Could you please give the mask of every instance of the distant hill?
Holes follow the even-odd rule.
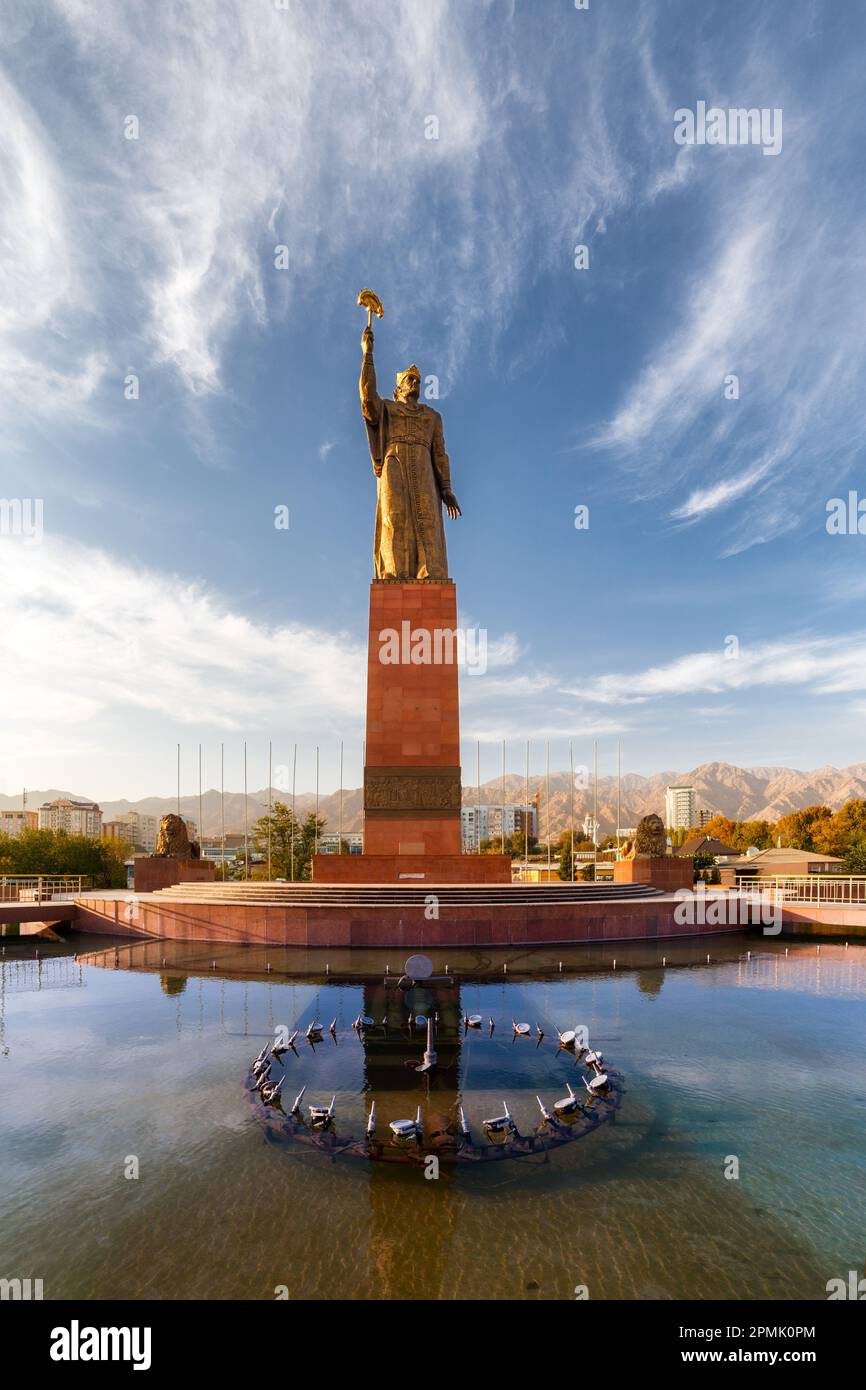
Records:
[[[866,762],[839,769],[827,765],[808,772],[775,766],[742,768],[723,762],[710,762],[688,771],[667,770],[645,777],[632,773],[623,775],[621,786],[621,825],[634,827],[641,816],[653,812],[663,814],[665,786],[677,781],[695,786],[698,807],[739,820],[764,819],[773,820],[810,804],[824,803],[835,809],[850,798],[866,798]],[[571,805],[569,772],[550,773],[550,828],[553,835],[569,824]],[[133,809],[157,817],[176,810],[176,798],[152,796],[137,800],[101,801],[106,820]],[[616,778],[600,776],[597,789],[598,809],[602,835],[616,829]],[[203,794],[203,833],[209,836],[221,833],[220,793],[212,788]],[[343,790],[343,827],[346,831],[361,830],[362,798],[361,788]],[[225,832],[237,834],[244,829],[244,794],[228,791],[225,796]],[[46,801],[62,796],[90,799],[81,793],[49,789],[28,791],[28,809],[35,810]],[[331,830],[339,825],[339,794],[321,795],[318,808]],[[247,819],[249,826],[267,810],[267,788],[248,794]],[[504,800],[521,804],[525,797],[524,777],[516,774],[506,775]],[[592,787],[574,791],[574,814],[579,822],[593,809]],[[481,803],[497,805],[502,798],[500,778],[481,784]],[[529,784],[530,799],[541,790],[541,836],[547,835],[544,813],[545,777],[531,776]],[[308,791],[296,796],[296,809],[302,817],[315,808],[315,794]],[[181,813],[199,821],[198,796],[181,797]],[[0,809],[20,809],[21,794],[0,795]],[[464,785],[463,804],[474,805],[479,795],[474,785]],[[274,789],[272,799],[290,801],[290,793]]]

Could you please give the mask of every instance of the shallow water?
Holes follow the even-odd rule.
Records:
[[[449,967],[458,985],[408,997],[408,1007],[439,1010],[439,1067],[429,1084],[406,1065],[423,1054],[425,1033],[406,1029],[407,1000],[383,977],[403,969],[398,952],[307,952],[151,943],[119,946],[73,938],[69,947],[6,942],[0,975],[0,1276],[43,1279],[45,1298],[272,1298],[278,1285],[295,1298],[572,1298],[581,1284],[592,1298],[826,1298],[827,1279],[863,1269],[866,1252],[866,947],[772,941],[739,936],[703,942],[542,951],[432,954],[437,974]],[[453,1120],[459,1100],[478,1139],[481,1119],[507,1100],[522,1133],[538,1124],[537,1092],[549,1107],[586,1070],[555,1046],[555,1029],[587,1025],[591,1041],[624,1076],[625,1093],[615,1121],[553,1152],[489,1163],[442,1165],[435,1180],[421,1167],[330,1156],[298,1142],[271,1142],[242,1088],[249,1062],[281,1023],[292,1029],[335,1017],[338,1037],[286,1056],[287,1098],[307,1083],[306,1103],[336,1101],[336,1132],[361,1136],[371,1098],[383,1138],[390,1119],[413,1116],[420,1101],[427,1133]],[[350,1023],[363,1010],[390,1023],[359,1040]],[[512,1039],[511,1018],[542,1024],[545,1039]],[[483,1014],[485,1028],[465,1035],[458,1023],[464,1011]],[[124,1176],[132,1156],[138,1159],[139,1178]]]

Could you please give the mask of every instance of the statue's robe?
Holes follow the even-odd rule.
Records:
[[[359,383],[362,411],[367,431],[373,468],[377,478],[377,505],[374,549],[375,571],[377,579],[415,580],[447,580],[448,568],[442,509],[442,494],[451,490],[450,469],[440,413],[425,404],[384,400],[378,395],[372,354],[365,354]]]

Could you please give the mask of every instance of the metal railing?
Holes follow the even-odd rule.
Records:
[[[30,904],[47,902],[68,901],[80,895],[85,881],[85,875],[21,875],[7,874],[0,876],[0,903],[15,903]]]
[[[784,902],[822,906],[839,905],[866,906],[866,876],[847,876],[835,874],[812,874],[793,876],[769,876],[752,877],[745,875],[737,875],[737,888],[749,892],[758,891],[775,902]]]

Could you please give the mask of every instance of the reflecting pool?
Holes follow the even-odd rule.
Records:
[[[42,1278],[45,1298],[273,1298],[281,1285],[292,1298],[572,1299],[581,1285],[592,1299],[825,1298],[827,1280],[862,1268],[866,1238],[866,947],[739,936],[694,942],[431,954],[435,979],[408,992],[397,987],[402,954],[127,942],[6,940],[0,968],[0,1276]],[[251,1061],[281,1026],[301,1033],[284,1059],[286,1108],[303,1085],[306,1104],[335,1102],[335,1133],[362,1138],[372,1100],[383,1142],[391,1120],[422,1114],[425,1137],[455,1128],[461,1103],[474,1140],[482,1141],[481,1121],[508,1105],[521,1134],[533,1134],[541,1121],[536,1095],[549,1108],[590,1073],[572,1053],[557,1046],[557,1030],[587,1027],[590,1043],[622,1077],[623,1093],[615,1117],[572,1142],[499,1162],[440,1163],[437,1178],[423,1164],[379,1162],[288,1139],[263,1122],[244,1085]],[[427,1033],[408,1019],[437,1015],[436,1070],[419,1074]],[[312,1046],[303,1035],[313,1019],[323,1023],[322,1041]],[[511,1021],[530,1023],[529,1037],[514,1037]],[[463,1014],[482,1015],[481,1029],[463,1027]],[[352,1029],[359,1014],[372,1018],[372,1028]]]

